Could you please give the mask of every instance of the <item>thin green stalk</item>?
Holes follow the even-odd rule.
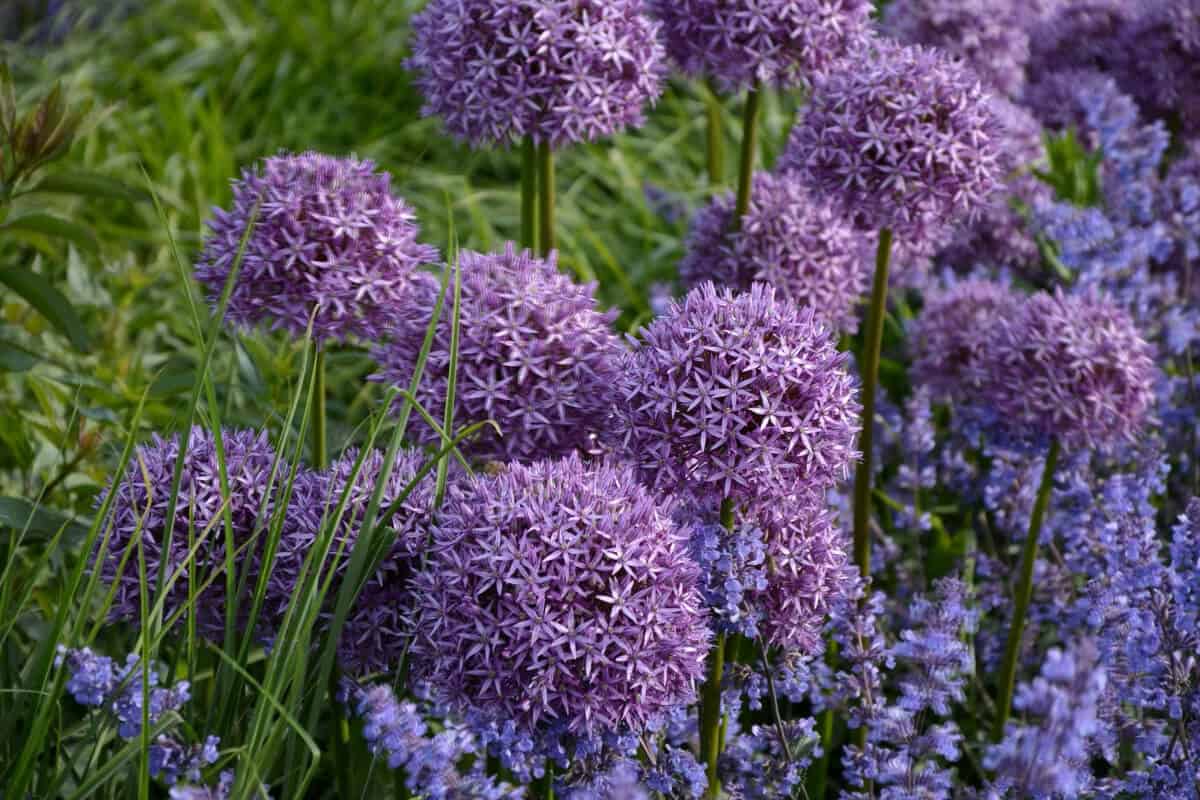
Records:
[[[720,96],[711,82],[706,88],[707,132],[707,165],[709,185],[714,187],[723,185],[725,170],[724,160],[725,140],[723,127],[724,115],[724,109]]]
[[[546,761],[545,770],[543,777],[537,780],[533,787],[533,796],[542,800],[554,800],[555,795],[554,788],[554,768],[552,762]]]
[[[1053,484],[1054,473],[1060,453],[1060,445],[1058,439],[1052,439],[1046,459],[1024,546],[1017,588],[1015,593],[1013,615],[998,683],[996,704],[997,715],[992,737],[997,741],[1003,736],[1005,725],[1009,718],[1021,645],[1027,612],[1031,600],[1033,575],[1041,529]]]
[[[555,176],[553,150],[548,142],[543,142],[538,147],[538,172],[539,190],[538,203],[540,211],[539,218],[539,252],[543,257],[556,248],[555,221]]]
[[[537,244],[537,157],[536,146],[530,136],[525,136],[522,146],[520,241],[522,248],[533,249]]]
[[[740,228],[742,219],[749,207],[754,169],[758,147],[758,123],[762,98],[762,92],[760,83],[756,83],[748,92],[743,112],[743,128],[740,157],[737,196],[733,224],[735,230]]]
[[[722,746],[721,725],[722,721],[721,704],[721,691],[726,652],[726,634],[718,631],[709,655],[708,673],[701,694],[699,730],[701,757],[705,765],[708,784],[705,798],[720,798],[721,790],[717,766]],[[734,503],[728,498],[722,501],[720,515],[721,525],[730,531],[734,524]]]
[[[862,403],[863,407],[862,418],[863,422],[860,440],[861,459],[857,465],[854,486],[854,555],[862,577],[868,577],[870,570],[870,513],[874,418],[884,318],[886,311],[889,267],[892,241],[892,230],[885,228],[880,230],[876,258],[874,278],[861,363],[863,386]]]
[[[315,384],[313,392],[312,423],[312,464],[315,469],[322,470],[328,465],[328,452],[326,414],[326,380],[325,349],[318,343],[314,342],[315,354]]]

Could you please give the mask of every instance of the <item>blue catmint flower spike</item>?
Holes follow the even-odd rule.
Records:
[[[374,162],[310,152],[298,155],[285,154],[265,159],[259,167],[246,169],[233,184],[233,201],[229,210],[217,209],[209,223],[209,235],[197,263],[196,276],[214,299],[221,296],[249,222],[257,207],[258,213],[228,305],[229,320],[246,327],[268,324],[302,338],[312,317],[312,336],[318,341],[342,341],[352,337],[378,338],[396,307],[404,303],[407,284],[420,266],[437,260],[437,250],[419,243],[414,211],[391,191],[389,174],[376,171]]]
[[[658,24],[647,15],[641,0],[434,0],[412,19],[413,54],[408,64],[425,99],[423,114],[441,117],[449,133],[476,146],[515,143],[526,137],[553,147],[610,136],[624,128],[642,123],[644,108],[660,96],[667,62],[658,34]]]

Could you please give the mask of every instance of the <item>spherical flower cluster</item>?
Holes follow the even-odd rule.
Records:
[[[623,401],[617,406],[613,435],[624,453],[644,470],[646,479],[658,488],[704,499],[790,496],[801,485],[824,485],[845,478],[855,458],[860,409],[854,380],[847,371],[847,355],[838,351],[827,330],[815,320],[814,311],[776,300],[774,290],[757,283],[745,294],[719,289],[706,282],[644,329],[641,342],[625,361],[619,377]]]
[[[1001,420],[1016,433],[1038,437],[1057,437],[1070,446],[1098,446],[1132,439],[1144,421],[1154,401],[1155,368],[1151,348],[1141,336],[1127,312],[1096,294],[1066,295],[1060,291],[1054,294],[1040,293],[1027,299],[1014,317],[998,320],[988,358],[987,379],[982,392]]]
[[[778,298],[813,308],[822,321],[837,331],[854,332],[858,325],[858,306],[869,285],[870,258],[865,239],[842,217],[807,193],[801,184],[787,176],[762,172],[755,174],[749,207],[737,230],[733,230],[734,199],[732,193],[714,200],[696,215],[687,243],[687,252],[678,269],[684,284],[691,288],[707,281],[745,291],[755,282],[774,286]]]
[[[1020,307],[1021,297],[1008,287],[992,281],[968,279],[930,296],[910,336],[913,347],[913,378],[917,384],[929,387],[937,397],[971,400],[987,380],[988,358],[995,341],[996,327],[1001,320],[1012,318]]]
[[[321,579],[325,579],[335,556],[338,560],[330,597],[335,596],[357,540],[369,502],[382,473],[384,454],[377,449],[366,453],[354,483],[350,480],[361,452],[350,448],[324,472],[301,477],[295,483],[281,543],[269,581],[266,598],[267,614],[274,621],[281,621],[295,593],[301,568],[325,526],[332,524],[340,505],[344,506]],[[390,520],[389,527],[396,541],[377,572],[367,579],[343,627],[337,651],[342,665],[356,672],[385,671],[397,664],[409,638],[406,622],[412,604],[407,584],[425,547],[435,488],[435,474],[431,471],[413,486]],[[421,452],[401,450],[384,487],[378,512],[381,516],[407,490],[426,460]]]
[[[265,321],[303,337],[312,318],[312,335],[318,341],[377,336],[403,297],[409,278],[420,265],[436,260],[437,250],[417,242],[418,227],[411,207],[391,193],[389,175],[376,172],[372,162],[309,153],[266,158],[260,170],[247,169],[234,184],[231,210],[217,209],[209,223],[210,234],[197,264],[196,278],[207,287],[215,305],[230,277],[248,227],[254,222],[226,310],[230,319],[248,327]]]
[[[902,46],[881,38],[857,60],[816,79],[810,104],[797,123],[781,161],[781,169],[796,171],[814,192],[831,199],[840,210],[868,230],[891,228],[899,239],[916,242],[934,238],[941,229],[985,203],[1003,178],[1000,137],[1003,133],[989,98],[973,74],[958,62],[937,51],[919,46]]]
[[[287,470],[281,463],[275,474],[277,457],[265,434],[251,431],[224,431],[222,440],[229,491],[227,505],[223,496],[214,434],[195,426],[189,435],[173,519],[168,520],[172,481],[180,444],[178,435],[165,440],[156,435],[150,443],[137,447],[124,476],[101,495],[100,504],[110,491],[114,493],[110,519],[111,535],[100,568],[105,579],[114,585],[112,618],[139,621],[141,594],[136,536],[144,551],[147,585],[152,592],[161,578],[166,589],[162,618],[169,619],[189,604],[189,593],[195,591],[194,618],[200,635],[218,641],[224,632],[226,607],[226,535],[224,524],[226,509],[230,517],[235,565],[260,558],[264,533]],[[247,612],[245,597],[238,613]],[[187,560],[194,547],[194,561]]]
[[[1097,70],[1103,72],[1111,72],[1120,67],[1123,56],[1123,37],[1128,28],[1135,5],[1123,0],[1072,0],[1059,3],[1030,29],[1030,49],[1029,72],[1030,76],[1046,76],[1070,70]]]
[[[503,254],[460,253],[458,267],[461,272],[460,335],[457,364],[455,426],[492,419],[500,428],[500,435],[489,429],[462,446],[477,457],[505,462],[560,456],[587,445],[590,436],[601,428],[615,397],[613,386],[622,345],[610,326],[614,315],[598,311],[592,285],[579,286],[556,270],[554,256],[544,261],[525,253],[517,254],[510,243]],[[431,275],[415,282],[409,303],[395,313],[389,341],[374,351],[382,370],[373,378],[407,388],[411,380],[439,287]],[[438,325],[416,397],[428,410],[444,407],[451,357],[452,320],[448,308]],[[438,433],[422,422],[410,426],[410,437],[422,443],[437,443]]]
[[[413,583],[417,603],[413,666],[459,710],[474,710],[512,722],[535,735],[559,731],[591,739],[607,732],[640,731],[677,705],[692,702],[696,683],[702,676],[710,636],[698,584],[700,572],[688,554],[687,537],[659,507],[660,500],[639,485],[631,469],[613,464],[585,465],[575,455],[564,460],[512,466],[495,478],[479,477],[450,491],[434,525],[427,565]]]
[[[642,0],[432,0],[412,21],[413,55],[409,62],[426,102],[423,113],[442,117],[449,132],[476,145],[513,142],[526,136],[555,146],[608,136],[642,120],[644,107],[659,97],[667,56],[658,40],[658,25],[645,13]]]
[[[783,86],[804,85],[815,75],[860,46],[869,37],[869,18],[873,4],[867,0],[650,0],[655,14],[663,21],[668,52],[684,72],[690,75],[715,77],[726,89],[735,90],[758,82]]]
[[[937,47],[963,59],[988,86],[1010,96],[1017,96],[1025,81],[1025,67],[1029,57],[1029,36],[1021,24],[1020,16],[1028,12],[1025,4],[1012,0],[895,0],[884,9],[883,31],[904,43]]]
[[[1128,63],[1122,83],[1123,87],[1139,101],[1146,110],[1161,118],[1177,114],[1187,133],[1194,134],[1200,130],[1200,0],[1147,0],[1127,34],[1127,49],[1136,48],[1137,56]]]

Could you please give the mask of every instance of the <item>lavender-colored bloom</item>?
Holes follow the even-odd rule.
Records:
[[[1067,0],[1058,3],[1050,13],[1040,18],[1030,31],[1030,49],[1029,72],[1030,76],[1042,76],[1072,70],[1093,70],[1110,73],[1121,66],[1125,50],[1123,38],[1127,31],[1136,5],[1124,0]]]
[[[1012,0],[895,0],[885,7],[883,18],[883,31],[905,43],[938,47],[960,58],[974,70],[987,85],[1009,96],[1017,96],[1025,82],[1025,67],[1029,57],[1029,37],[1019,18],[1029,12],[1024,3]]]
[[[222,435],[229,492],[227,505],[223,497],[215,438],[211,432],[195,426],[189,434],[172,528],[169,532],[167,516],[175,464],[179,449],[179,436],[163,439],[157,436],[136,448],[125,475],[111,485],[97,502],[103,503],[108,492],[114,492],[110,523],[112,532],[100,567],[105,580],[115,584],[112,618],[137,621],[140,615],[140,580],[136,550],[127,560],[125,552],[139,540],[145,555],[147,586],[154,587],[159,579],[172,582],[166,588],[163,615],[167,620],[183,607],[191,607],[200,634],[214,640],[223,635],[227,602],[225,577],[226,553],[225,511],[229,514],[233,544],[239,549],[233,563],[241,565],[250,559],[257,568],[265,532],[287,471],[263,433],[248,431],[225,431]],[[189,586],[196,594],[194,607],[189,606]],[[164,554],[168,536],[171,540],[170,553]],[[193,547],[194,559],[183,568]],[[210,583],[201,589],[208,577],[216,575]],[[247,606],[249,596],[240,605]]]
[[[250,222],[255,220],[226,310],[230,320],[248,327],[264,322],[303,337],[312,317],[312,335],[317,341],[343,340],[350,336],[377,337],[403,298],[409,280],[420,265],[437,260],[437,250],[417,242],[418,228],[412,208],[391,192],[389,174],[376,172],[372,161],[333,157],[311,152],[298,155],[281,155],[265,159],[260,169],[246,169],[234,184],[231,210],[216,209],[209,223],[210,234],[196,267],[196,278],[207,287],[214,306],[224,290]]]
[[[986,93],[968,68],[936,50],[879,39],[855,58],[815,80],[811,102],[794,128],[780,168],[797,172],[813,191],[828,198],[863,229],[891,228],[898,238],[912,243],[935,240],[947,226],[977,210],[999,186],[1004,168],[1000,139],[1004,132]]]
[[[794,797],[804,782],[805,772],[815,757],[821,754],[820,737],[815,728],[815,719],[805,718],[784,721],[782,735],[786,738],[791,757],[785,749],[778,725],[753,725],[742,731],[732,716],[727,733],[727,741],[719,762],[724,788],[729,795],[743,800],[772,800],[779,798]]]
[[[677,705],[694,700],[695,684],[702,676],[710,636],[699,588],[699,571],[688,555],[686,536],[658,506],[660,501],[637,483],[633,470],[610,463],[587,466],[574,455],[562,461],[513,466],[495,478],[479,477],[451,489],[432,529],[432,543],[426,566],[413,583],[417,602],[413,666],[456,707],[511,721],[534,736],[568,734],[593,738],[606,732],[640,731]]]
[[[1097,706],[1106,684],[1104,669],[1097,663],[1098,653],[1094,644],[1085,640],[1069,651],[1054,649],[1048,653],[1038,678],[1031,683],[1019,685],[1013,702],[1014,708],[1032,721],[1025,724],[1009,722],[1003,740],[988,749],[983,764],[997,774],[992,796],[1031,797],[1078,797],[1090,780],[1087,769],[1089,738],[1098,732]]]
[[[869,17],[873,4],[867,0],[650,0],[655,14],[663,20],[668,52],[681,69],[690,76],[714,76],[727,90],[737,90],[758,82],[786,87],[804,85],[815,75],[860,46],[869,35]]]
[[[752,639],[758,637],[762,611],[750,605],[748,594],[766,592],[767,586],[765,531],[751,521],[742,521],[731,530],[720,524],[718,515],[710,512],[692,525],[691,547],[693,556],[703,572],[702,591],[719,629],[740,634]]]
[[[871,263],[867,243],[859,232],[827,206],[807,193],[802,185],[790,176],[760,172],[754,176],[750,204],[737,229],[733,230],[734,197],[730,193],[713,201],[695,216],[687,243],[687,252],[679,267],[683,282],[689,289],[707,281],[745,291],[755,282],[774,286],[777,298],[812,307],[821,320],[837,331],[855,332],[858,326],[858,307],[868,288]]]
[[[913,349],[913,378],[916,383],[929,387],[937,398],[972,399],[988,378],[988,355],[995,342],[996,329],[1001,320],[1010,319],[1021,305],[1021,297],[1010,288],[997,282],[969,278],[930,296],[916,323],[909,339]]]
[[[192,782],[201,781],[201,772],[205,767],[215,763],[219,757],[219,737],[209,735],[203,742],[189,746],[168,735],[159,735],[149,747],[149,774],[168,785],[174,785],[183,777]]]
[[[1009,430],[1034,438],[1056,436],[1069,446],[1098,446],[1132,440],[1152,407],[1155,370],[1151,350],[1125,311],[1096,294],[1066,295],[1060,291],[1054,294],[1040,293],[1027,299],[1013,318],[999,320],[986,360],[987,381],[982,392]]]
[[[706,282],[642,331],[642,340],[620,369],[620,388],[624,401],[617,407],[614,433],[624,452],[643,469],[647,480],[660,488],[706,498],[787,497],[801,487],[822,486],[845,478],[854,459],[860,408],[845,354],[838,351],[826,329],[816,319],[812,310],[776,301],[774,290],[756,283],[747,293],[737,294]]]
[[[605,137],[643,121],[643,108],[660,95],[667,58],[658,37],[658,25],[646,14],[641,0],[434,0],[412,19],[413,55],[407,65],[417,73],[416,82],[426,98],[423,114],[441,116],[450,133],[475,145],[515,142],[526,136],[555,146]]]
[[[1139,8],[1128,31],[1126,48],[1137,52],[1136,59],[1130,57],[1121,85],[1140,102],[1144,108],[1155,116],[1166,117],[1177,115],[1186,134],[1200,133],[1200,0],[1146,0]]]
[[[506,462],[555,457],[588,447],[591,436],[600,431],[615,398],[614,386],[622,344],[609,325],[616,314],[597,310],[594,285],[577,285],[556,270],[554,256],[542,261],[525,252],[518,254],[510,243],[502,254],[459,253],[458,267],[461,271],[460,336],[458,353],[455,424],[459,426],[491,419],[498,424],[501,434],[488,429],[463,445],[463,449],[479,459]],[[414,283],[409,303],[394,313],[388,341],[373,352],[381,370],[374,378],[406,388],[410,383],[440,285],[428,274]],[[443,408],[451,360],[452,320],[448,308],[439,321],[416,397],[428,409]],[[410,436],[420,443],[437,444],[441,437],[423,422],[411,425]]]
[[[71,672],[65,687],[67,692],[81,705],[96,707],[102,706],[118,684],[119,678],[114,662],[110,657],[97,654],[87,647],[69,650],[62,645],[58,645],[55,663],[59,668],[65,663]]]
[[[227,800],[233,788],[235,777],[234,772],[226,770],[221,772],[218,782],[215,786],[176,786],[171,789],[169,794],[170,800]]]
[[[1182,275],[1190,275],[1191,268],[1200,258],[1200,140],[1193,140],[1184,154],[1172,163],[1159,190],[1158,205],[1158,215],[1170,231],[1171,251],[1166,263]],[[1200,280],[1193,280],[1189,290],[1196,288],[1200,284]]]

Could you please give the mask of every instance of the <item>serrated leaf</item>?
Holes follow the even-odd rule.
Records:
[[[94,234],[86,227],[62,218],[42,212],[34,212],[10,218],[0,226],[0,232],[34,233],[52,237],[65,239],[92,253],[98,252],[99,246]]]
[[[49,175],[25,193],[51,193],[110,199],[119,199],[137,202],[148,199],[147,194],[110,177],[94,173],[80,172],[69,172]]]
[[[42,276],[27,269],[0,269],[0,284],[6,285],[49,321],[53,326],[68,338],[74,348],[81,351],[88,351],[90,344],[86,329],[81,319],[66,297]]]

